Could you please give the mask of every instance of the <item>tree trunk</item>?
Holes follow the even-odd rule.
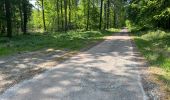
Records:
[[[107,30],[109,28],[110,20],[110,0],[108,0],[107,3]]]
[[[116,11],[115,10],[117,9],[114,9],[114,27],[117,28],[117,18]]]
[[[70,30],[71,22],[71,0],[69,0],[69,28]]]
[[[86,30],[90,29],[89,28],[89,24],[90,12],[90,0],[88,0],[87,4],[88,2],[88,6],[87,10],[88,8],[87,15],[87,19]]]
[[[46,31],[46,24],[45,19],[44,6],[44,0],[41,0],[42,6],[42,13],[43,19],[44,31]]]
[[[104,3],[104,31],[106,29],[107,25],[107,5],[108,4]]]
[[[27,26],[28,18],[27,9],[28,3],[27,5],[27,0],[23,0],[23,18],[24,16],[23,21],[23,30],[24,34],[27,34]]]
[[[59,0],[56,1],[57,5],[56,3],[57,8],[56,6],[57,12],[57,30],[59,31],[60,26],[59,28],[60,23],[59,14]]]
[[[65,31],[67,31],[67,0],[64,0],[64,4],[65,14]]]
[[[12,23],[11,20],[12,22],[11,17],[11,9],[10,0],[5,0],[5,8],[6,16],[7,30],[7,37],[12,37]]]
[[[61,19],[62,27],[62,31],[64,29],[64,25],[63,16],[63,2],[62,1],[64,0],[60,0],[61,2]]]
[[[76,0],[71,1],[75,3],[74,4],[76,10],[74,11],[74,15],[75,21],[74,19],[75,27],[73,28],[77,28],[75,29],[79,28],[77,22],[77,21],[79,17],[80,16],[77,16],[78,5],[78,1]]]
[[[103,0],[101,0],[100,13],[100,19],[99,28],[101,31],[102,25],[102,19],[103,7]]]
[[[20,3],[19,6],[20,18],[21,22],[20,20],[20,24],[21,32],[24,32],[23,23],[23,16],[22,7],[22,3]]]

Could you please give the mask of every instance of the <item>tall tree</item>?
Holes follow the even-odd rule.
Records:
[[[12,37],[12,22],[11,18],[12,20],[11,11],[11,7],[10,0],[5,0],[5,8],[6,16],[7,30],[7,35],[8,37]]]
[[[23,4],[22,0],[18,1],[21,3],[19,3],[19,7],[20,19],[20,28],[23,33],[24,31],[24,27],[22,26],[24,26],[23,22],[24,24],[23,17],[23,9],[22,4]]]
[[[58,31],[59,29],[60,20],[59,15],[59,0],[57,0],[56,3],[57,15],[57,21]]]
[[[44,5],[44,0],[41,0],[42,6],[41,4],[42,8],[42,11],[43,19],[44,31],[46,31],[46,25],[45,18]]]
[[[28,17],[28,11],[29,7],[28,9],[29,3],[29,1],[27,0],[22,0],[23,10],[23,33],[26,34],[27,33],[27,29]]]
[[[67,0],[64,0],[64,4],[65,16],[65,29],[63,30],[67,31],[68,26],[67,25]]]
[[[71,10],[72,12],[71,7],[72,3],[71,5],[71,0],[69,0],[69,25],[68,25],[70,29],[71,19],[71,12],[72,14]]]
[[[61,9],[60,7],[61,13],[61,17],[62,29],[64,29],[64,25],[63,16],[63,0],[60,0]]]
[[[6,18],[5,9],[4,5],[5,7],[4,2],[4,0],[0,1],[0,34],[3,35],[6,33],[6,23],[5,25],[6,22]]]
[[[88,0],[87,5],[87,19],[86,26],[86,30],[90,29],[89,28],[89,24],[90,14],[90,0]]]
[[[107,30],[109,28],[110,20],[110,0],[108,0],[107,3]]]
[[[100,19],[99,28],[101,31],[102,25],[102,20],[103,8],[103,0],[101,0],[100,5]]]
[[[107,25],[107,2],[104,2],[104,31],[106,29]]]

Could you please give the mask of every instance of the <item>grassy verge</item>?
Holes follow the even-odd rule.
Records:
[[[170,94],[170,32],[166,31],[157,30],[154,30],[150,31],[146,31],[136,32],[138,31],[133,32],[134,40],[137,46],[140,51],[149,62],[151,67],[149,69],[152,74],[156,77],[156,81],[159,82],[161,82],[166,88],[168,95]],[[168,97],[168,100],[170,99],[170,97]]]
[[[28,35],[23,35],[15,36],[11,39],[5,38],[0,37],[0,56],[5,56],[13,54],[20,53],[28,51],[34,51],[39,50],[45,48],[63,49],[66,50],[79,50],[86,47],[90,44],[95,43],[103,39],[102,37],[110,35],[114,34],[112,33],[120,31],[119,29],[110,29],[107,31],[92,31],[78,32],[72,31],[65,33],[53,33],[46,35],[40,34],[42,33],[36,33]]]

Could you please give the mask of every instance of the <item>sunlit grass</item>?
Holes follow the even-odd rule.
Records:
[[[153,30],[155,31],[151,31],[135,32],[133,34],[134,36],[134,40],[138,48],[147,60],[149,61],[150,65],[156,68],[160,68],[162,70],[161,73],[153,72],[158,78],[160,80],[164,83],[165,83],[168,89],[170,90],[170,48],[170,32],[167,32],[159,30]]]
[[[136,34],[135,39],[134,38],[136,44],[139,49],[150,62],[152,65],[156,65],[160,67],[162,67],[168,70],[170,70],[170,55],[169,57],[170,53],[169,51],[170,43],[170,33],[163,31],[158,30],[156,31],[150,31],[146,32],[134,33]]]
[[[15,36],[11,39],[5,38],[0,38],[0,56],[4,56],[13,54],[20,53],[28,51],[34,51],[39,50],[45,48],[63,49],[66,50],[79,50],[86,47],[91,44],[102,40],[104,36],[111,35],[115,32],[120,31],[115,29],[114,30],[112,29],[113,30],[103,31],[91,31],[79,32],[71,31],[66,33],[62,32],[54,33],[50,33],[46,35],[44,35],[40,33],[33,33],[29,35],[23,35]]]

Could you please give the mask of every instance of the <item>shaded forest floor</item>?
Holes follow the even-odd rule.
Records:
[[[22,36],[16,36],[10,40],[6,38],[1,38],[0,41],[0,57],[0,88],[0,93],[2,93],[7,89],[12,86],[26,79],[28,79],[53,67],[69,58],[78,53],[81,51],[87,50],[89,48],[99,43],[105,39],[104,37],[106,36],[113,35],[114,31],[115,33],[121,31],[118,29],[111,29],[107,31],[99,31],[77,32],[59,33],[55,33],[46,35],[40,34],[33,34]]]
[[[170,33],[169,31],[155,30],[152,30],[148,31],[136,31],[132,32],[134,37],[134,40],[139,50],[144,56],[149,63],[149,66],[146,73],[147,73],[144,78],[145,80],[145,85],[144,87],[146,91],[151,91],[151,93],[149,94],[154,95],[161,96],[161,100],[169,100],[170,98],[170,59]],[[160,97],[155,97],[158,98]],[[150,86],[147,86],[148,85]]]

